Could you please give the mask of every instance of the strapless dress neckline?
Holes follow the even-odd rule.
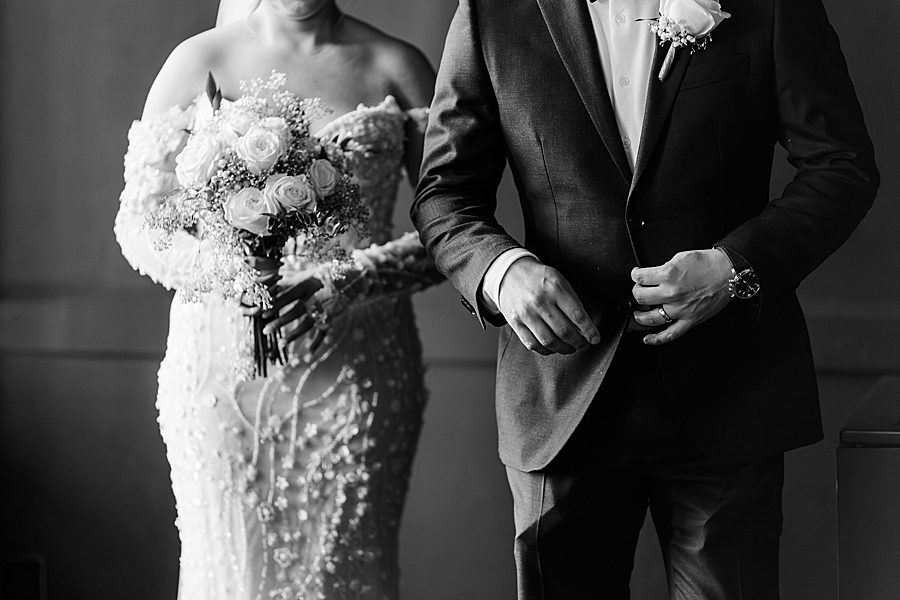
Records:
[[[370,105],[363,103],[359,103],[356,108],[347,112],[341,114],[322,124],[316,131],[311,134],[315,137],[320,138],[327,136],[330,133],[337,130],[343,125],[357,117],[374,113],[381,113],[402,115],[404,111],[400,107],[394,96],[388,93],[380,103]],[[210,101],[206,93],[200,93],[195,99],[196,104],[202,104],[207,108],[212,109]],[[233,99],[223,98],[222,102],[230,104],[237,101]]]

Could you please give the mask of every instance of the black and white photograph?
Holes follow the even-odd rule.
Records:
[[[42,0],[0,2],[0,573],[1,600],[896,600],[900,594],[900,128],[899,5],[891,1],[781,0]]]

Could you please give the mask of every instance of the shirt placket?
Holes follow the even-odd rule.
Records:
[[[635,27],[634,4],[631,0],[608,0],[609,10],[609,46],[613,93],[616,116],[622,138],[622,143],[629,161],[634,167],[639,132],[635,130],[635,111],[638,104],[635,92],[633,68],[635,52]]]

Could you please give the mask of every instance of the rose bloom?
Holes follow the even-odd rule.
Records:
[[[220,128],[222,136],[228,144],[233,144],[242,136],[246,134],[256,119],[256,115],[239,110],[228,110],[223,112],[220,124]]]
[[[721,21],[730,17],[729,13],[722,11],[720,3],[715,0],[663,0],[660,7],[660,13],[682,26],[692,35],[696,37],[702,37],[709,34]]]
[[[217,162],[221,155],[221,144],[214,136],[202,132],[191,136],[184,148],[175,159],[176,165],[176,174],[181,184],[188,187],[199,188],[205,186],[215,172]]]
[[[315,192],[308,182],[300,176],[291,176],[283,174],[275,174],[268,178],[263,192],[266,197],[276,202],[285,209],[309,212],[314,212],[316,208]]]
[[[277,215],[281,213],[280,205],[272,199],[268,198],[257,188],[247,187],[231,195],[224,205],[224,215],[227,222],[236,227],[257,235],[264,235],[269,227],[269,215]]]
[[[250,173],[260,174],[269,169],[277,162],[286,149],[286,142],[282,136],[271,130],[254,124],[234,145],[234,150],[239,157],[244,160]]]
[[[311,164],[309,170],[309,176],[312,184],[315,190],[320,197],[328,196],[334,192],[337,182],[337,171],[329,161],[322,159],[316,159]]]
[[[284,118],[275,116],[277,117],[268,117],[260,120],[256,125],[257,127],[271,131],[280,137],[287,147],[290,140],[290,133],[287,122]]]

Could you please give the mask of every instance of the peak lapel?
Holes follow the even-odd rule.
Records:
[[[642,131],[631,189],[633,190],[647,163],[652,155],[661,133],[672,109],[688,65],[690,61],[691,53],[688,48],[681,48],[676,53],[674,61],[667,76],[663,82],[659,80],[658,75],[669,46],[661,46],[656,44],[648,88],[648,93]]]
[[[631,181],[632,177],[630,166],[627,159],[602,70],[597,43],[585,0],[536,0],[539,6],[558,52],[584,103],[596,128],[618,169],[626,181]]]

